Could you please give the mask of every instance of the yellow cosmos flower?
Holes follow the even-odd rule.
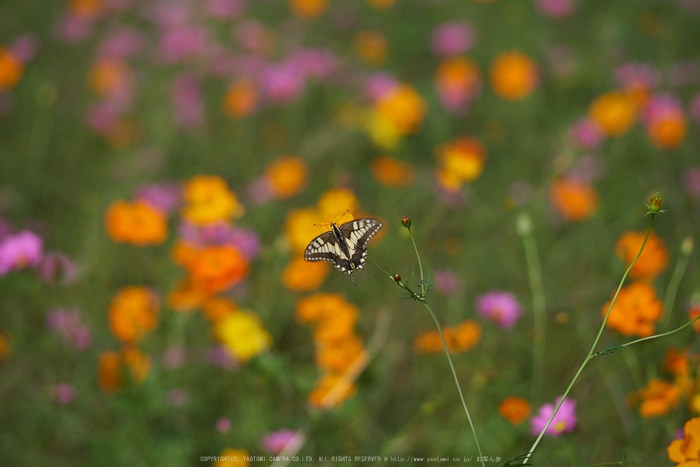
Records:
[[[231,356],[243,362],[258,354],[268,349],[272,341],[271,337],[263,327],[258,318],[255,314],[249,311],[241,311],[231,314],[216,322],[214,326],[214,334],[216,338],[225,348]]]
[[[197,224],[206,224],[229,219],[231,216],[240,217],[244,211],[235,194],[229,190],[227,184],[220,176],[197,176],[189,180],[184,190],[184,197],[186,204],[182,211],[183,217]]]

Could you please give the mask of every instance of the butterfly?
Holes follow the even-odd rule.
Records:
[[[323,233],[312,240],[306,248],[304,255],[304,259],[309,262],[328,261],[336,268],[349,275],[358,270],[363,269],[367,254],[367,244],[381,229],[384,225],[379,221],[372,218],[361,218],[344,223],[339,226],[335,223],[331,223],[331,230]]]

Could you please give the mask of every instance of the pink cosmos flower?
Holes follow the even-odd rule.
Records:
[[[293,451],[296,449],[301,440],[296,431],[283,429],[266,434],[261,440],[261,443],[264,450],[270,454],[276,455],[284,450]]]
[[[668,118],[684,120],[685,119],[682,105],[677,98],[669,94],[660,94],[650,98],[643,112],[642,119],[647,126],[651,125],[655,120],[668,119]]]
[[[18,58],[21,62],[26,63],[37,55],[39,48],[39,42],[35,35],[30,33],[26,33],[16,38],[12,43],[11,48],[14,56]]]
[[[189,393],[185,390],[180,388],[176,388],[168,392],[166,397],[169,404],[174,407],[181,407],[186,403],[189,398]]]
[[[216,424],[216,428],[221,434],[226,433],[230,430],[231,426],[231,423],[229,419],[225,417],[222,417],[217,420]]]
[[[144,43],[144,39],[142,35],[134,29],[126,27],[121,27],[108,35],[100,45],[99,52],[100,56],[114,59],[118,59],[130,57],[138,53]]]
[[[142,201],[148,204],[155,209],[166,214],[172,214],[177,208],[181,201],[181,188],[179,184],[174,182],[165,182],[163,183],[144,185],[137,190],[135,197],[138,201]]]
[[[289,62],[278,64],[268,64],[260,78],[261,88],[267,98],[272,101],[279,104],[289,103],[295,100],[300,96],[304,89],[305,83],[305,77],[296,64]]]
[[[500,325],[503,329],[511,329],[519,318],[522,313],[520,305],[514,295],[508,292],[504,292],[495,290],[481,296],[476,299],[476,307],[481,317],[487,320],[493,321]]]
[[[201,93],[199,78],[189,74],[181,74],[175,78],[171,88],[171,98],[175,108],[175,120],[177,125],[183,128],[195,128],[201,125],[204,120],[204,105]]]
[[[65,344],[73,347],[75,351],[79,352],[90,346],[92,339],[90,328],[81,324],[80,312],[76,309],[66,310],[61,308],[50,311],[47,315],[47,323],[51,331],[61,337]]]
[[[206,28],[186,25],[176,27],[165,30],[162,34],[158,43],[158,53],[157,58],[166,64],[171,64],[193,58],[203,55],[208,47],[208,40]]]
[[[547,429],[545,435],[556,437],[564,433],[571,432],[576,427],[577,419],[575,412],[576,402],[567,399],[563,403]],[[560,396],[554,404],[544,404],[539,410],[536,416],[531,419],[531,434],[538,435],[544,428],[561,398]]]
[[[85,39],[91,35],[93,28],[93,23],[91,20],[71,15],[64,15],[58,19],[54,26],[53,33],[58,39],[67,42],[79,42]]]
[[[206,0],[204,8],[205,13],[209,16],[220,19],[234,19],[239,17],[244,13],[246,6],[245,0]]]
[[[700,93],[698,93],[693,99],[690,104],[689,109],[689,113],[693,119],[697,122],[700,122]]]
[[[657,86],[661,80],[660,72],[655,68],[649,65],[641,63],[628,63],[619,67],[615,71],[615,79],[622,88],[626,90],[636,90],[643,89],[650,90]]]
[[[218,345],[210,347],[207,351],[207,360],[213,364],[227,370],[233,370],[239,368],[239,362],[233,359],[223,346]]]
[[[287,62],[297,67],[298,70],[305,78],[322,79],[329,77],[337,68],[337,63],[335,58],[331,53],[326,50],[320,49],[302,49],[294,52],[288,57]]]
[[[445,269],[446,270],[439,270],[435,271],[435,281],[437,289],[444,294],[448,296],[454,295],[459,289],[460,282],[458,278],[455,273],[449,270]]]
[[[598,148],[604,139],[605,135],[598,125],[590,118],[585,117],[576,121],[570,130],[570,134],[575,143],[582,148],[587,149],[594,149]]]
[[[576,6],[572,0],[537,0],[536,5],[539,11],[545,16],[551,18],[562,18],[570,15],[575,10]]]
[[[166,369],[171,370],[177,369],[182,366],[186,362],[188,354],[187,348],[183,346],[174,346],[166,349],[162,357],[163,365]]]
[[[700,167],[696,167],[688,170],[685,174],[683,179],[686,190],[693,195],[700,196]]]
[[[62,405],[68,404],[74,400],[76,396],[76,392],[75,388],[71,385],[67,383],[59,383],[51,388],[51,397],[57,402]]]
[[[447,56],[460,54],[469,50],[474,46],[475,38],[475,34],[472,27],[467,22],[448,22],[438,27],[434,32],[432,38],[432,46],[434,53],[440,56]]]
[[[372,102],[376,102],[382,99],[387,94],[397,87],[399,83],[396,78],[386,73],[377,73],[370,76],[365,80],[364,87],[365,94]]]
[[[43,256],[43,241],[39,236],[32,232],[27,230],[23,230],[18,233],[5,236],[0,243],[0,276],[9,272],[9,271],[37,265]]]
[[[36,268],[36,272],[39,278],[45,282],[50,283],[59,283],[62,285],[68,285],[74,283],[77,277],[78,269],[74,262],[71,261],[67,255],[59,252],[48,252],[43,258]]]

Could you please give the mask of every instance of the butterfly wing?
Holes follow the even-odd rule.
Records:
[[[347,266],[351,268],[353,264],[355,269],[363,269],[367,254],[367,245],[372,238],[380,231],[383,226],[381,222],[372,218],[362,218],[350,221],[342,225],[339,229],[347,245],[350,255],[350,259]]]
[[[304,252],[304,259],[309,262],[328,261],[335,267],[343,272],[351,273],[351,269],[350,262],[342,251],[338,242],[332,231],[328,231],[318,236],[311,241]]]

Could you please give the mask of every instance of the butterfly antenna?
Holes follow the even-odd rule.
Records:
[[[365,275],[368,281],[369,279],[369,278],[367,274],[365,269],[363,267],[362,271],[363,269],[363,272]]]
[[[353,275],[348,276],[352,279],[351,280],[356,287],[357,287],[357,285],[354,280],[352,276]]]

